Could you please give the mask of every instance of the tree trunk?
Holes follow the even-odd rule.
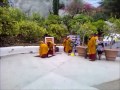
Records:
[[[53,0],[53,11],[54,15],[58,15],[59,9],[59,0]]]
[[[84,45],[84,39],[85,35],[83,35],[82,46]]]

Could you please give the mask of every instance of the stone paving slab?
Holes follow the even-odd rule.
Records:
[[[111,81],[109,82],[103,83],[99,85],[95,85],[94,87],[99,89],[100,90],[120,90],[120,79],[118,80]]]
[[[75,89],[88,90],[99,90],[93,87],[90,87],[79,83],[71,79],[58,75],[54,73],[49,73],[49,74],[39,79],[38,79],[34,82],[33,82],[27,86],[23,88],[22,89],[22,90],[26,90],[27,89],[28,90],[33,89],[31,90],[40,89],[50,89],[54,90],[59,89],[73,89],[71,90]]]
[[[89,89],[87,90],[98,90],[92,86],[101,84],[107,82],[115,80],[120,79],[120,57],[119,57],[114,61],[107,61],[103,59],[104,60],[97,60],[93,62],[89,61],[89,60],[79,56],[68,56],[67,54],[63,53],[59,53],[54,56],[50,58],[44,58],[34,57],[38,54],[36,53],[32,53],[34,54],[22,54],[7,56],[1,58],[0,63],[1,71],[0,76],[0,90],[9,89],[13,90],[14,89],[18,89],[33,88],[37,89],[37,88],[42,90],[43,89],[80,89],[82,88],[83,90],[87,88]]]

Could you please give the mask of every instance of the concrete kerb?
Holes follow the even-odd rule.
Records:
[[[0,50],[0,57],[5,56],[17,54],[28,53],[38,53],[39,49],[39,46],[15,46],[11,47],[1,47]],[[63,46],[55,46],[59,48],[59,52],[63,52]]]

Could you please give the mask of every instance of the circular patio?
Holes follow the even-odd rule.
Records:
[[[65,53],[60,50],[60,52],[57,52],[55,56],[48,58],[43,58],[37,57],[35,56],[39,53],[36,52],[37,48],[36,49],[28,49],[29,52],[23,53],[14,54],[15,49],[13,47],[12,49],[8,49],[9,53],[13,53],[12,52],[14,53],[10,55],[6,55],[4,54],[1,58],[0,62],[1,68],[1,75],[0,73],[1,79],[1,90],[8,89],[12,89],[10,90],[17,89],[22,89],[22,90],[26,89],[30,90],[31,89],[71,89],[92,90],[99,90],[99,86],[100,84],[116,80],[120,79],[120,70],[119,72],[120,66],[120,57],[116,57],[118,58],[114,61],[106,61],[104,55],[102,58],[104,59],[100,60],[97,60],[93,62],[89,61],[89,59],[86,59],[77,55],[75,56],[69,56]]]

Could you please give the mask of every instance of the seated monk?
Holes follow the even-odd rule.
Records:
[[[44,58],[48,57],[48,48],[47,44],[46,44],[42,41],[40,41],[39,53],[40,57]]]
[[[49,49],[48,52],[48,56],[49,54],[53,56],[54,55],[53,51],[54,53],[53,49],[54,45],[51,41],[48,41],[47,44]]]

